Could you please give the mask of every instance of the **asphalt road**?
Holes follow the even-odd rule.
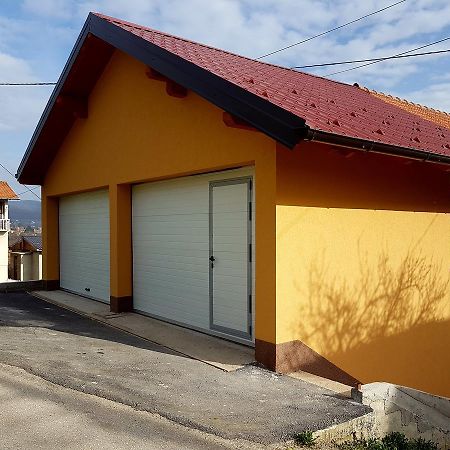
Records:
[[[210,450],[261,448],[246,443],[230,442],[212,435],[178,425],[155,414],[135,410],[128,406],[50,383],[19,368],[0,364],[0,446],[1,450],[34,449],[56,450],[65,449],[87,450],[102,449],[115,450],[165,449]]]
[[[278,443],[305,429],[317,430],[361,415],[369,411],[367,407],[336,396],[331,392],[311,384],[283,376],[252,366],[228,373],[76,314],[23,293],[0,294],[0,363],[22,368],[26,371],[54,384],[111,401],[124,407],[129,405],[135,410],[156,414],[174,423],[229,440],[246,440],[263,444]],[[109,432],[115,433],[113,425]]]

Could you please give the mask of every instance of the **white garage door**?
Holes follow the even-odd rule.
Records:
[[[109,303],[109,285],[110,281],[109,272],[109,211],[108,192],[103,190],[87,193],[73,195],[61,198],[59,204],[60,263],[60,284],[63,289]]]
[[[133,300],[134,308],[150,315],[194,328],[244,341],[252,341],[252,245],[252,223],[251,218],[252,184],[251,169],[244,169],[138,185],[133,187]]]

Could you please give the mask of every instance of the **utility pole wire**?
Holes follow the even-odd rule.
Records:
[[[26,185],[22,185],[25,186],[27,188],[27,192],[31,192],[34,195],[40,200],[42,199],[34,192],[33,191],[30,187]],[[7,172],[15,179],[15,177],[13,173],[7,169],[4,165],[0,163],[0,167],[1,167]]]
[[[370,59],[355,60],[326,63],[308,65],[300,66],[294,66],[290,69],[296,69],[311,68],[329,66],[350,64],[353,63],[370,62],[374,61],[378,62],[388,60],[405,58],[422,56],[446,53],[450,52],[450,49],[443,50],[418,53],[402,55],[395,55],[387,57],[374,58]]]
[[[368,14],[336,27],[326,31],[310,37],[298,42],[279,49],[255,58],[257,60],[265,58],[272,55],[283,51],[296,46],[307,42],[314,39],[325,35],[340,29],[357,22],[366,18],[374,15],[393,7],[397,5],[405,2],[407,0],[400,0],[400,1]]]
[[[40,82],[20,83],[2,82],[4,83],[0,83],[0,86],[45,86],[56,85],[56,82]]]
[[[445,41],[450,40],[450,36],[431,43],[406,51],[397,54],[392,56],[397,57],[431,46]],[[326,74],[322,76],[330,76],[335,75],[354,70],[374,64],[376,64],[383,61],[373,61],[375,62],[371,62],[364,64],[360,65],[350,68],[335,72]]]
[[[31,191],[35,191],[35,190],[40,188],[40,186],[36,186],[36,187],[28,189],[27,190],[22,192],[16,195],[19,196],[20,196],[26,193]]]

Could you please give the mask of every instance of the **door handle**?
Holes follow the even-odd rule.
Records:
[[[215,257],[211,255],[209,258],[210,261],[213,262],[215,261]]]

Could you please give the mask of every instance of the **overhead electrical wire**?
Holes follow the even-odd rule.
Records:
[[[357,22],[391,8],[399,4],[406,2],[406,0],[401,0],[397,2],[387,6],[383,8],[372,12],[363,16],[341,25],[326,31],[297,42],[276,50],[255,58],[257,60],[262,59],[277,53],[284,51],[288,49],[307,42],[335,31]]]
[[[442,42],[450,40],[450,36],[445,38],[444,38],[434,42],[412,49],[393,55],[393,57],[399,57],[418,50],[435,45]],[[326,74],[322,76],[330,76],[339,74],[354,70],[371,65],[376,64],[383,61],[384,60],[378,60],[376,61],[375,61],[360,65],[350,68],[335,72]]]
[[[402,55],[394,55],[387,57],[383,57],[367,59],[356,60],[342,61],[336,62],[315,64],[299,66],[294,66],[290,69],[296,69],[313,68],[329,66],[350,64],[354,63],[369,62],[376,61],[374,62],[379,62],[388,60],[405,58],[422,56],[439,54],[446,53],[450,52],[450,49],[446,49],[444,50],[434,51],[418,53]]]
[[[0,86],[45,86],[56,85],[56,82],[37,82],[23,83],[19,82],[15,83],[9,82],[2,82],[4,83],[0,83]]]
[[[19,197],[24,194],[35,190],[40,188],[40,186],[35,186],[37,187],[27,189],[26,191],[22,191],[22,192],[17,194],[18,197],[19,195]]]
[[[34,192],[33,193],[33,189],[28,186],[24,184],[23,186],[27,188],[27,191],[25,192],[29,192],[31,193],[40,200],[41,200],[41,197],[39,196]],[[2,164],[0,162],[0,167],[1,167],[7,172],[15,179],[15,177],[13,173],[9,170]]]

